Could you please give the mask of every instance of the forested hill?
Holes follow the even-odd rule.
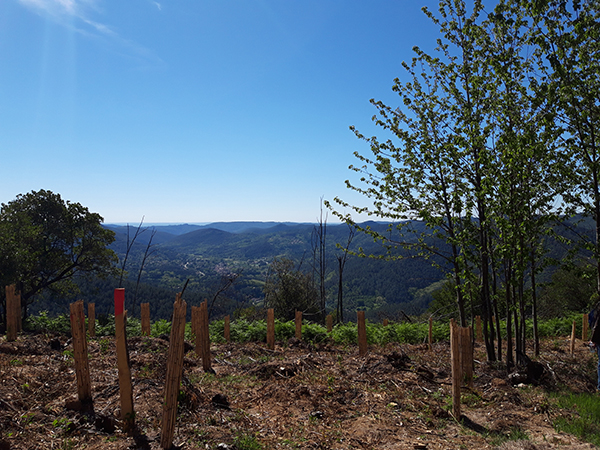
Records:
[[[205,298],[211,299],[235,274],[239,274],[232,286],[219,296],[213,309],[213,315],[229,313],[238,308],[262,304],[264,285],[269,267],[275,258],[288,258],[294,261],[296,268],[310,272],[314,266],[315,224],[262,222],[225,222],[202,225],[165,225],[144,227],[135,239],[127,258],[124,286],[130,312],[134,301],[133,297],[143,257],[147,253],[135,302],[139,313],[139,303],[148,301],[156,313],[165,318],[169,318],[175,293],[180,291],[189,279],[185,296],[188,304],[197,305]],[[442,279],[444,274],[429,261],[404,255],[408,258],[394,261],[349,256],[344,271],[344,302],[347,310],[352,313],[358,307],[366,309],[374,318],[382,313],[394,314],[401,309],[411,313],[418,313],[425,309],[431,297],[422,291]],[[343,252],[337,245],[345,247],[349,236],[349,227],[344,224],[327,224],[325,239],[326,271],[325,276],[328,304],[333,308],[337,300],[338,284],[338,258]],[[110,313],[112,289],[118,286],[118,280],[82,280],[80,284],[86,301],[96,301],[98,311]],[[132,242],[138,226],[105,225],[115,232],[116,241],[111,246],[119,256],[121,265],[124,260],[128,242]],[[357,232],[350,249],[357,252],[361,247],[366,254],[384,255],[385,250],[369,236]],[[62,301],[54,298],[39,304],[32,309],[66,309],[69,299]],[[369,226],[380,231],[387,229],[387,224],[372,222]]]
[[[123,285],[126,289],[126,301],[130,304],[129,308],[135,315],[140,302],[150,302],[156,316],[169,318],[175,293],[180,291],[189,279],[185,297],[189,304],[196,305],[206,298],[211,299],[234,277],[236,281],[217,297],[213,310],[213,316],[230,313],[239,308],[262,304],[263,288],[270,265],[275,258],[289,258],[295,262],[296,267],[310,272],[315,265],[315,224],[262,222],[227,222],[202,225],[186,224],[145,227],[137,236],[128,255]],[[401,310],[410,314],[423,312],[431,300],[431,292],[442,285],[444,274],[433,262],[397,249],[393,254],[402,258],[391,260],[349,256],[344,272],[343,286],[345,308],[351,315],[357,308],[366,309],[370,318],[395,317]],[[325,276],[328,304],[334,310],[338,291],[338,257],[344,253],[338,246],[346,247],[350,230],[346,224],[327,224],[325,238],[326,272]],[[118,286],[118,280],[85,280],[80,283],[86,301],[95,301],[100,312],[110,313],[112,306],[112,289]],[[128,242],[132,242],[138,226],[105,225],[115,232],[116,239],[112,246],[123,264]],[[383,256],[386,251],[368,235],[357,232],[350,247],[352,251]],[[69,300],[48,299],[32,308],[65,311]],[[550,247],[550,255],[560,260],[566,251],[554,242]],[[386,232],[387,224],[375,222],[362,224],[380,232]],[[412,226],[417,229],[424,226],[416,221]],[[585,231],[587,227],[585,223],[576,226]],[[140,269],[145,253],[147,257],[140,274]],[[137,296],[133,307],[136,288]]]

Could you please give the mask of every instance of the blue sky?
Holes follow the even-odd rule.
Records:
[[[438,30],[419,9],[425,5],[436,10],[436,0],[4,0],[0,2],[0,145],[1,151],[0,202],[5,203],[30,190],[48,189],[101,214],[107,223],[138,223],[144,215],[146,223],[252,220],[314,222],[319,216],[320,198],[341,197],[357,204],[365,201],[345,187],[345,180],[353,176],[347,167],[356,161],[353,151],[368,153],[368,145],[355,137],[348,127],[354,124],[363,134],[387,137],[370,122],[375,110],[368,100],[375,97],[396,106],[398,97],[391,91],[394,77],[406,78],[400,62],[412,59],[412,46],[433,49]]]

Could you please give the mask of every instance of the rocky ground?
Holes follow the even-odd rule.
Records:
[[[567,338],[544,340],[539,361],[547,371],[538,385],[521,384],[509,379],[503,366],[486,364],[482,346],[477,345],[474,388],[463,392],[463,415],[459,423],[450,413],[451,374],[448,343],[436,343],[432,352],[426,346],[396,345],[369,348],[368,356],[359,357],[357,348],[329,345],[312,346],[296,340],[279,344],[273,352],[261,344],[212,344],[211,349],[215,374],[205,373],[192,350],[186,352],[174,444],[184,449],[268,449],[283,448],[360,449],[551,449],[558,448],[583,449],[596,448],[569,435],[555,431],[551,423],[558,417],[577,413],[557,408],[547,392],[566,387],[574,392],[594,394],[596,357],[579,340],[574,357],[570,355]],[[132,338],[128,341],[134,388],[135,430],[126,433],[120,420],[118,379],[114,338],[97,338],[88,342],[94,405],[84,410],[76,400],[76,385],[72,346],[66,336],[22,334],[14,343],[0,338],[0,449],[159,449],[168,341],[156,338]]]

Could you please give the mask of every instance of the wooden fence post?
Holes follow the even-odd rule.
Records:
[[[575,319],[572,324],[572,330],[570,344],[570,354],[572,355],[574,354],[575,344],[576,323]]]
[[[90,337],[94,337],[96,336],[95,331],[95,303],[88,303],[88,333]]]
[[[295,338],[301,340],[302,338],[302,311],[296,311],[295,314]]]
[[[141,306],[141,321],[142,335],[149,336],[151,335],[151,331],[150,310],[149,303],[143,303],[139,306]]]
[[[20,316],[20,310],[17,310],[16,287],[14,284],[12,285],[5,286],[6,302],[6,341],[15,341],[17,337],[18,327],[18,323]]]
[[[207,302],[206,300],[200,305],[199,322],[199,330],[201,337],[202,354],[202,358],[203,370],[210,373],[211,369],[210,339],[208,315]]]
[[[169,350],[167,362],[167,371],[165,385],[161,437],[160,445],[162,449],[169,449],[172,447],[176,421],[177,403],[183,368],[185,329],[186,314],[187,308],[186,302],[181,299],[181,294],[177,294],[174,306],[173,317],[171,329]]]
[[[366,355],[368,349],[367,342],[366,328],[365,317],[365,311],[357,311],[357,329],[358,335],[359,355],[362,356]]]
[[[77,382],[78,400],[83,403],[88,403],[92,400],[90,376],[85,325],[85,318],[83,301],[80,300],[70,305],[70,319],[73,341],[73,355],[75,363],[76,378]]]
[[[476,338],[477,342],[482,342],[483,340],[483,335],[481,317],[480,315],[476,316],[475,328],[476,332]]]
[[[452,396],[453,412],[454,418],[458,421],[460,420],[461,412],[461,387],[462,379],[460,359],[460,338],[456,323],[454,319],[451,319],[450,328],[451,353],[452,379]]]
[[[389,321],[388,319],[384,319],[383,322],[383,326],[386,327],[389,325]]]
[[[333,325],[333,318],[331,314],[329,314],[326,319],[327,327],[327,332],[330,333],[331,333]]]
[[[274,320],[274,309],[270,308],[267,312],[267,347],[272,350],[274,350],[275,337]]]
[[[472,327],[459,327],[460,333],[460,354],[462,377],[463,380],[469,388],[473,388],[473,357],[472,334]]]
[[[116,288],[114,291],[115,317],[115,325],[116,347],[118,370],[119,386],[121,406],[121,418],[124,422],[126,430],[133,428],[134,422],[133,393],[131,379],[131,373],[129,365],[129,356],[127,348],[125,320],[126,312],[124,309],[125,293],[125,288]]]
[[[588,335],[589,335],[588,329],[589,323],[589,316],[586,312],[586,314],[583,314],[582,323],[582,339],[584,343],[588,341],[589,339]]]
[[[230,317],[228,314],[224,319],[224,337],[227,343],[228,342],[229,344],[230,340]]]

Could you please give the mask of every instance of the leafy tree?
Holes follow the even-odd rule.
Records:
[[[554,125],[552,109],[535,77],[540,53],[533,53],[527,10],[513,0],[499,0],[493,12],[486,12],[481,0],[475,0],[469,12],[464,0],[440,0],[438,16],[424,8],[424,12],[441,29],[435,54],[428,54],[417,47],[411,65],[404,63],[409,81],[395,80],[393,90],[399,94],[401,107],[395,108],[373,100],[378,112],[374,122],[392,135],[384,141],[354,132],[369,143],[372,158],[355,153],[362,165],[350,167],[361,175],[360,183],[347,181],[348,187],[372,199],[373,207],[354,207],[355,211],[377,216],[395,223],[387,233],[378,233],[366,228],[361,229],[391,248],[397,246],[414,250],[419,257],[443,257],[447,264],[439,266],[448,273],[456,296],[456,304],[461,325],[466,326],[466,304],[472,301],[475,291],[484,321],[484,334],[488,359],[495,360],[496,339],[499,359],[502,349],[498,303],[498,292],[506,292],[509,311],[519,321],[517,350],[525,348],[524,320],[529,297],[535,300],[535,274],[538,270],[540,241],[558,193],[564,192],[558,163],[564,163],[556,155],[554,143],[561,133]],[[527,272],[531,274],[532,296],[525,294]],[[344,207],[353,207],[336,197],[335,202]],[[337,214],[349,222],[351,217]],[[504,291],[497,284],[504,281]]]
[[[47,289],[60,292],[76,289],[72,279],[75,274],[102,275],[112,273],[117,259],[113,251],[106,247],[114,241],[114,233],[102,227],[103,218],[98,213],[92,213],[80,204],[62,200],[61,195],[45,190],[18,195],[16,199],[0,207],[0,286],[16,284],[20,292],[26,315],[28,304],[32,303],[36,295]]]
[[[317,317],[320,313],[319,291],[314,286],[311,274],[307,273],[295,268],[295,264],[291,259],[285,258],[275,258],[271,264],[264,288],[265,298],[265,307],[274,309],[275,316],[284,320],[292,320],[295,316],[295,311],[302,311],[304,315]]]
[[[393,135],[383,143],[375,137],[367,138],[357,132],[358,137],[368,141],[374,157],[368,158],[356,153],[363,165],[352,169],[362,174],[360,181],[367,187],[347,182],[349,187],[373,199],[373,208],[354,208],[359,213],[365,212],[396,222],[397,235],[376,233],[363,229],[391,247],[395,245],[414,250],[416,255],[428,258],[442,257],[447,263],[439,267],[448,272],[455,290],[457,308],[462,326],[466,326],[465,296],[472,293],[471,285],[478,283],[485,324],[491,327],[490,260],[491,201],[497,170],[490,145],[495,131],[492,67],[488,58],[490,37],[481,19],[483,8],[481,1],[475,1],[470,15],[462,0],[441,0],[438,18],[425,8],[425,13],[440,27],[437,54],[431,56],[417,47],[411,64],[403,63],[409,77],[408,83],[396,79],[393,90],[399,94],[401,107],[394,108],[372,100],[379,112],[375,123]],[[494,359],[493,337],[489,340],[486,327],[486,341],[489,359]],[[351,206],[336,197],[335,201],[344,206]]]
[[[600,297],[600,104],[598,100],[600,91],[600,2],[596,0],[542,0],[534,2],[522,2],[532,16],[539,16],[544,19],[537,24],[535,44],[544,60],[539,69],[543,76],[539,89],[556,108],[555,122],[560,125],[562,149],[566,157],[565,168],[562,175],[571,182],[571,190],[564,194],[564,198],[575,211],[586,213],[595,220],[595,235],[593,240],[585,242],[585,246],[592,251],[596,262],[596,288]]]

